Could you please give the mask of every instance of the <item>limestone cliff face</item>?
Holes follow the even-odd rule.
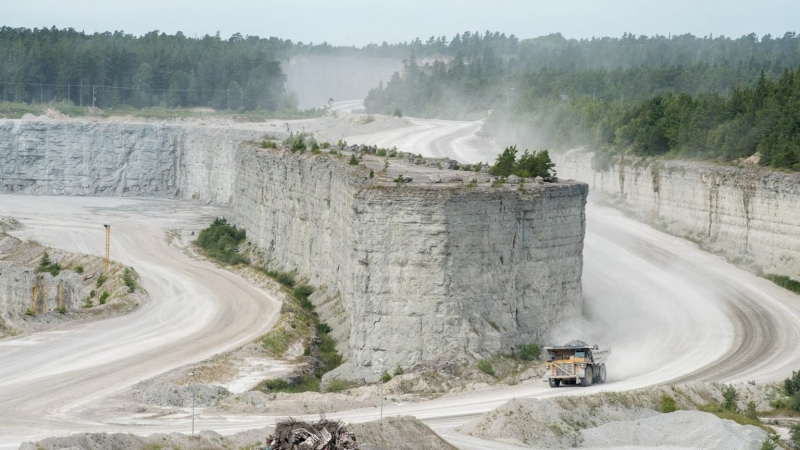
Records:
[[[800,174],[775,172],[758,168],[738,168],[697,162],[624,160],[611,165],[607,170],[592,170],[592,154],[574,151],[555,158],[559,175],[589,183],[592,191],[620,201],[624,207],[634,210],[640,217],[667,229],[671,233],[689,238],[736,261],[767,273],[782,274],[800,281]]]
[[[54,277],[47,273],[36,273],[33,268],[24,267],[8,264],[0,261],[0,318],[19,318],[24,316],[27,309],[36,313],[52,312],[60,308],[70,309],[79,307],[84,298],[88,296],[89,290],[77,274],[65,271]]]
[[[234,155],[236,146],[245,139],[260,140],[264,132],[188,125],[169,125],[149,123],[128,124],[95,122],[67,122],[12,120],[0,120],[0,192],[48,195],[126,196],[150,196],[187,199],[194,198],[221,204],[229,204],[232,200]]]
[[[515,345],[543,340],[553,325],[580,313],[582,253],[585,224],[584,207],[587,188],[582,182],[531,187],[522,192],[503,188],[466,188],[431,186],[383,186],[368,179],[364,168],[349,166],[345,160],[323,155],[293,154],[282,151],[266,151],[243,144],[237,157],[234,221],[248,230],[248,237],[284,270],[296,269],[313,284],[326,287],[326,293],[339,296],[350,327],[348,362],[327,377],[375,379],[382,368],[404,367],[439,356],[467,355],[484,356],[498,352],[510,352]]]

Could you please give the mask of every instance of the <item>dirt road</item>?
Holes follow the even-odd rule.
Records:
[[[42,243],[72,251],[102,255],[105,223],[112,224],[111,257],[135,268],[141,275],[143,287],[150,293],[151,300],[129,315],[88,324],[71,326],[25,338],[0,341],[0,444],[14,448],[21,440],[75,431],[76,426],[86,430],[104,428],[75,418],[83,406],[113,394],[166,370],[200,360],[237,346],[260,335],[271,327],[280,308],[278,301],[233,275],[209,263],[194,260],[166,243],[165,231],[172,229],[199,230],[224,211],[193,203],[153,200],[0,196],[0,214],[18,217],[27,226],[17,236],[34,237]]]
[[[198,230],[221,210],[181,201],[0,196],[0,215],[16,216],[28,226],[21,235],[35,236],[43,243],[72,251],[101,254],[104,223],[112,223],[112,257],[137,269],[153,300],[130,315],[92,324],[74,326],[28,338],[0,341],[0,448],[16,448],[21,441],[69,432],[106,430],[142,433],[189,430],[189,414],[178,415],[144,423],[133,417],[110,417],[101,423],[79,419],[82,408],[158,373],[227,350],[264,332],[273,321],[279,305],[264,293],[211,264],[190,259],[164,241],[164,231],[175,228]],[[539,381],[420,403],[384,406],[384,415],[415,415],[436,429],[448,430],[515,397],[545,397],[637,388],[668,382],[754,380],[761,382],[782,379],[800,366],[800,298],[698,249],[692,243],[664,234],[613,211],[590,203],[587,209],[584,278],[587,324],[579,329],[560,329],[555,342],[577,337],[610,345],[614,349],[607,384],[584,388],[551,388]],[[493,151],[471,147],[468,140],[478,125],[471,123],[411,119],[414,126],[368,136],[348,136],[348,142],[391,146],[429,156],[451,156],[467,162],[494,160]],[[198,428],[230,433],[271,423],[272,417],[213,416],[199,410]],[[380,414],[376,408],[328,415],[350,421],[374,420]]]

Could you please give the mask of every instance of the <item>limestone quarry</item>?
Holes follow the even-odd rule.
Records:
[[[265,131],[183,124],[63,121],[0,120],[0,188],[6,193],[109,196],[149,196],[198,200],[232,206],[233,221],[247,230],[249,238],[281,270],[293,271],[327,293],[324,301],[336,302],[339,317],[329,320],[343,328],[336,332],[346,337],[345,364],[328,377],[376,380],[381,371],[439,357],[481,358],[545,338],[554,324],[562,323],[580,312],[582,256],[586,184],[570,182],[537,184],[532,180],[524,187],[490,187],[483,178],[481,186],[469,187],[476,174],[428,167],[395,158],[381,176],[382,158],[354,167],[346,159],[322,152],[316,155],[263,149],[253,144],[276,136]],[[410,180],[399,186],[391,181],[397,172]],[[370,170],[380,176],[370,179]]]
[[[398,376],[382,387],[360,387],[332,394],[271,394],[217,389],[189,376],[199,362],[211,356],[220,372],[242,374],[230,367],[264,355],[247,348],[258,344],[257,337],[274,322],[250,325],[242,317],[258,323],[270,293],[249,294],[236,288],[250,279],[231,272],[223,276],[232,281],[206,298],[205,291],[223,278],[211,264],[165,249],[164,237],[179,236],[183,247],[202,226],[187,210],[204,208],[204,220],[219,212],[247,230],[248,244],[270,268],[287,271],[318,289],[311,298],[323,320],[333,327],[346,363],[325,378],[375,381],[382,371],[432,360],[433,376],[443,359],[459,365],[509,351],[516,345],[546,341],[553,326],[581,316],[586,184],[566,180],[574,177],[595,186],[599,171],[574,172],[572,167],[587,167],[585,160],[557,161],[560,179],[555,183],[496,184],[487,173],[457,170],[448,158],[433,160],[407,154],[389,158],[343,146],[317,152],[262,148],[261,142],[282,140],[290,126],[279,122],[253,124],[70,119],[70,120],[0,120],[0,189],[1,193],[110,197],[152,197],[187,201],[86,199],[93,206],[44,214],[37,226],[49,236],[78,236],[49,230],[46,221],[76,213],[91,218],[103,201],[115,204],[104,213],[133,220],[125,227],[132,235],[145,220],[158,220],[158,226],[137,233],[135,242],[146,242],[132,260],[146,262],[145,253],[158,255],[161,266],[142,265],[143,278],[153,279],[162,312],[144,317],[163,322],[147,331],[161,340],[164,325],[194,313],[193,318],[169,329],[212,326],[215,336],[231,331],[227,321],[250,328],[247,338],[198,358],[175,345],[140,354],[135,341],[124,350],[137,357],[119,361],[101,376],[118,391],[94,395],[93,372],[74,372],[84,383],[68,392],[46,380],[11,378],[16,383],[48,391],[70,413],[100,432],[136,424],[140,433],[188,429],[189,401],[197,396],[199,424],[224,433],[265,426],[264,414],[317,414],[326,410],[356,422],[378,417],[379,406],[392,415],[415,414],[453,445],[477,449],[474,439],[491,439],[486,447],[511,448],[542,442],[603,448],[627,444],[615,438],[636,427],[649,430],[631,442],[646,445],[689,428],[712,430],[713,445],[755,446],[764,433],[699,413],[658,415],[652,396],[625,413],[617,403],[589,400],[587,411],[575,401],[552,399],[541,405],[526,401],[512,402],[456,433],[452,429],[515,397],[546,397],[554,394],[533,373],[503,387],[481,382],[459,387],[427,382],[419,372]],[[14,428],[30,417],[46,416],[48,405],[7,389],[0,410],[13,420],[0,430],[22,443]],[[620,391],[664,382],[689,373],[683,359],[663,372],[625,377],[618,362],[609,388]],[[749,351],[750,347],[771,345],[770,336],[757,330],[736,357],[712,355],[696,367],[753,367],[762,353]],[[684,198],[700,188],[692,187],[661,203],[659,221],[679,223]],[[765,313],[781,331],[782,347],[795,342],[792,307],[776,312]],[[291,123],[291,130],[323,131],[339,137],[334,119]],[[412,120],[381,118],[364,126],[408,133]],[[69,434],[75,422],[46,418],[50,434]],[[68,443],[109,442],[102,435],[39,443],[48,448]],[[118,394],[132,387],[147,404],[120,401]],[[184,281],[178,272],[157,278],[172,263],[195,276]],[[782,351],[764,364],[762,373],[779,364],[789,365]],[[212,322],[195,308],[195,298],[214,308]],[[700,193],[691,217],[709,215]],[[790,217],[771,229],[777,234],[794,229]],[[339,121],[358,135],[358,120],[343,116]],[[625,193],[631,180],[648,180],[643,167],[638,175],[625,174]],[[774,185],[780,208],[788,204],[780,182]],[[744,221],[768,221],[750,206]],[[608,409],[604,419],[589,423],[594,408]],[[745,249],[755,249],[757,226],[752,226]],[[558,412],[556,422],[537,416],[535,410]],[[154,443],[143,439],[128,438],[133,449]],[[664,335],[654,329],[652,342],[639,343],[651,349]],[[660,172],[657,192],[666,195],[665,172]],[[723,244],[737,235],[720,231],[717,241]],[[208,445],[229,445],[207,432]],[[164,351],[170,361],[147,365]],[[676,448],[690,448],[691,441],[669,441]],[[720,209],[718,224],[730,219],[728,209]],[[682,162],[688,180],[697,166]],[[126,335],[142,336],[128,320]],[[728,370],[724,376],[744,376],[753,372]],[[170,219],[170,207],[180,211],[181,220]],[[572,427],[578,419],[598,428]],[[697,356],[696,348],[680,347],[682,353]],[[188,293],[172,300],[174,286]],[[409,389],[427,394],[427,398],[404,394]],[[11,358],[22,359],[10,340]],[[200,329],[190,339],[209,339]],[[718,402],[717,390],[703,401]],[[171,442],[185,444],[185,437],[173,436]],[[536,418],[536,427],[517,417]],[[19,197],[5,197],[19,209]],[[593,386],[574,398],[597,392]],[[59,199],[43,199],[51,209]],[[0,239],[0,254],[10,241]],[[729,338],[726,334],[715,336],[715,343]],[[226,298],[215,307],[213,296]],[[75,391],[88,400],[74,401]],[[639,296],[644,308],[650,299]]]

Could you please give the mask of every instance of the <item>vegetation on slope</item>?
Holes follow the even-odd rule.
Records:
[[[331,327],[320,320],[314,305],[309,298],[314,292],[314,288],[307,284],[298,282],[294,272],[284,272],[255,267],[280,284],[286,294],[286,298],[281,308],[281,314],[275,326],[261,338],[262,345],[271,354],[277,357],[283,356],[294,342],[303,341],[305,346],[303,355],[306,369],[285,379],[265,380],[256,389],[272,392],[294,392],[319,391],[321,376],[342,364],[342,357],[335,348],[336,343],[330,335]],[[199,233],[196,244],[204,250],[208,256],[228,264],[250,264],[249,260],[240,253],[239,248],[246,240],[246,231],[228,223],[225,218],[217,218],[210,226]]]

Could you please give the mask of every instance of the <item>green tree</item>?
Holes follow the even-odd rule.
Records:
[[[140,108],[151,106],[151,99],[150,95],[153,79],[153,71],[151,66],[147,63],[142,63],[133,78],[133,92],[131,96],[133,105]]]
[[[497,157],[494,165],[489,168],[489,173],[496,176],[507,177],[513,173],[516,165],[516,158],[517,150],[516,146],[505,147],[503,152],[499,155]]]

